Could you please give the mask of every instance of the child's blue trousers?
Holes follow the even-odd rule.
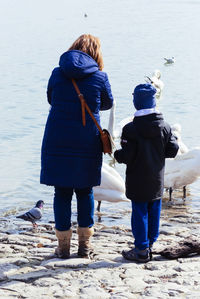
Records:
[[[143,250],[147,248],[154,243],[157,239],[159,235],[159,225],[160,219],[161,205],[162,203],[161,198],[160,200],[156,200],[151,202],[146,202],[142,203],[136,202],[132,200],[132,215],[131,220],[132,232],[135,239],[134,243],[136,248],[137,247],[139,250]]]
[[[57,230],[62,231],[68,230],[71,226],[71,204],[73,193],[75,190],[77,201],[77,215],[78,213],[77,220],[79,227],[92,227],[94,223],[94,203],[93,188],[87,188],[79,189],[55,187],[54,202],[53,209],[54,207],[55,227]]]

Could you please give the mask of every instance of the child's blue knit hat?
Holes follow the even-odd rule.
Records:
[[[137,110],[152,108],[154,108],[156,105],[156,100],[155,95],[157,91],[155,87],[148,83],[144,84],[141,84],[136,86],[134,90],[133,97],[133,102],[136,109]]]

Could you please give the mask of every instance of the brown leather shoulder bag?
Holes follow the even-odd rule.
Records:
[[[112,154],[114,143],[112,138],[108,130],[104,129],[101,128],[98,123],[91,111],[79,89],[79,88],[75,80],[73,79],[72,78],[72,82],[79,98],[81,103],[82,117],[82,122],[84,127],[86,125],[85,110],[86,109],[92,119],[99,130],[102,143],[102,150],[104,154],[109,153],[107,154]]]

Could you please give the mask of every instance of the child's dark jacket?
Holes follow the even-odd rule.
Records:
[[[176,156],[179,148],[175,137],[172,135],[170,126],[164,120],[162,114],[158,113],[154,113],[149,115],[134,117],[132,122],[128,123],[123,129],[121,139],[121,143],[122,149],[115,151],[114,156],[119,163],[124,163],[127,165],[126,172],[126,196],[130,199],[139,202],[148,202],[162,198],[164,186],[164,174],[165,158],[172,158]]]

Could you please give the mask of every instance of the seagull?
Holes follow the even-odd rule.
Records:
[[[173,57],[169,58],[164,58],[165,62],[165,64],[173,64],[175,62],[175,58]]]
[[[41,219],[42,215],[42,210],[44,203],[44,201],[42,200],[38,200],[35,206],[36,207],[34,207],[27,212],[21,215],[15,217],[18,218],[22,219],[26,221],[30,221],[32,223],[33,227],[33,228],[37,227],[36,221]]]

